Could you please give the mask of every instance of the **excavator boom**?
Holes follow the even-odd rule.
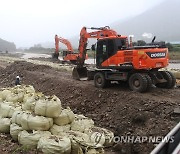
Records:
[[[86,50],[88,38],[94,38],[98,39],[112,36],[119,36],[115,31],[111,29],[107,26],[105,27],[96,28],[94,27],[89,28],[83,27],[81,30],[80,34],[79,49],[78,47],[79,51],[79,67],[82,67],[84,64],[86,52]],[[87,29],[93,30],[97,30],[98,31],[88,32],[87,33]]]
[[[98,28],[92,27],[91,28],[83,27],[80,32],[79,49],[78,47],[79,52],[79,56],[77,64],[77,68],[76,66],[73,70],[73,78],[76,79],[85,79],[83,78],[87,76],[87,69],[88,68],[84,67],[84,64],[86,56],[86,50],[88,38],[95,38],[97,39],[109,37],[113,36],[117,37],[121,36],[117,34],[116,31],[115,31],[111,29],[107,26],[106,27],[102,27]],[[91,32],[87,32],[87,29],[94,30],[96,31]]]
[[[74,64],[76,64],[77,60],[79,56],[79,53],[74,53],[73,47],[72,46],[70,42],[68,42],[70,41],[61,37],[58,37],[58,35],[55,35],[55,52],[53,57],[58,58],[59,54],[59,42],[64,44],[65,46],[66,44],[67,50],[63,51],[63,60],[65,61],[69,61],[73,63]],[[86,59],[88,58],[87,53],[85,56],[85,60]]]
[[[68,40],[61,37],[58,37],[58,35],[55,35],[55,44],[56,52],[59,52],[59,42],[63,43],[65,46],[66,44],[66,46],[68,50],[68,51],[73,52],[73,49],[71,44]]]

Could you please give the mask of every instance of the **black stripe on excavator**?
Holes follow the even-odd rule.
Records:
[[[156,58],[165,58],[166,56],[166,52],[146,52],[146,53],[149,57],[153,59]]]

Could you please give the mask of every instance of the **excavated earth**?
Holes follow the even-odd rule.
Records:
[[[63,107],[70,106],[75,113],[82,114],[91,118],[94,120],[96,125],[100,127],[104,127],[113,131],[116,136],[154,136],[152,137],[161,136],[165,136],[180,120],[180,116],[178,113],[174,113],[174,109],[180,107],[180,101],[179,96],[180,92],[180,88],[168,89],[162,89],[153,87],[150,92],[144,93],[131,92],[127,84],[120,85],[115,82],[111,87],[104,89],[99,89],[94,87],[93,81],[77,81],[72,79],[70,72],[62,72],[49,66],[37,65],[23,61],[19,61],[6,65],[0,62],[0,88],[3,87],[14,86],[16,74],[17,75],[21,76],[23,84],[29,84],[34,86],[36,90],[42,92],[47,95],[56,95],[61,99]],[[123,143],[114,144],[113,148],[108,149],[108,151],[112,150],[119,154],[124,153],[128,154],[132,153],[139,154],[150,153],[155,146],[155,143],[150,142],[131,144],[133,143]],[[18,144],[12,142],[9,136],[5,136],[1,134],[0,139],[6,141],[0,145],[0,153],[13,153],[9,143]],[[18,153],[24,153],[21,148]],[[2,145],[6,145],[3,148]]]

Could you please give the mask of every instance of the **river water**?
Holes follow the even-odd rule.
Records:
[[[51,56],[52,55],[44,54],[30,53],[22,53],[24,54],[21,58],[25,59],[34,58],[40,58],[41,57],[46,58],[50,58]],[[168,67],[168,68],[179,69],[180,69],[180,63],[170,63]],[[85,63],[88,64],[95,64],[95,60],[90,58],[86,60]],[[62,57],[59,57],[60,60],[62,60]]]

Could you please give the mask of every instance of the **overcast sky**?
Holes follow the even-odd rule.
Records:
[[[0,38],[10,41],[15,43],[17,47],[29,47],[41,42],[54,42],[54,35],[57,34],[65,38],[69,38],[79,34],[80,29],[84,26],[91,27],[105,26],[113,23],[117,21],[125,20],[130,17],[134,16],[141,13],[154,6],[160,3],[165,0],[0,0]]]

